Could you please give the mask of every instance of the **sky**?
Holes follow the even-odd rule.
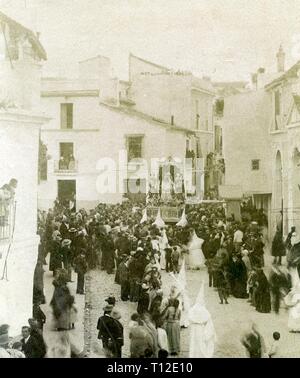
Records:
[[[287,68],[300,59],[300,0],[137,0],[0,0],[0,9],[19,20],[27,13],[28,25],[41,33],[41,40],[47,52],[48,60],[44,67],[44,76],[76,76],[78,67],[77,62],[100,54],[110,57],[115,75],[122,79],[128,79],[128,56],[130,52],[143,58],[171,68],[191,71],[197,76],[210,76],[214,81],[248,80],[251,73],[256,71],[259,67],[265,67],[268,72],[276,70],[276,54],[281,43],[286,53],[286,64]]]

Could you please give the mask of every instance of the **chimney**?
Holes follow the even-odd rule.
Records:
[[[283,49],[281,44],[278,52],[276,56],[277,58],[277,68],[278,72],[284,72],[285,70],[285,54],[283,50]]]

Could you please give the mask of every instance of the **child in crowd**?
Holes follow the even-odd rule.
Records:
[[[131,329],[138,326],[139,324],[139,322],[138,322],[140,318],[138,313],[134,313],[133,315],[132,313],[131,320],[129,322],[129,334],[131,330]]]
[[[279,332],[274,332],[273,335],[273,340],[270,349],[268,353],[269,358],[276,358],[280,357],[279,354],[279,348],[280,344],[279,339],[280,341],[280,336],[281,336]]]
[[[163,327],[164,322],[163,319],[161,319],[157,322],[157,326],[158,344],[159,350],[163,350],[167,352],[167,353],[169,352],[168,337],[166,331]]]
[[[171,254],[171,257],[173,273],[179,273],[179,263],[180,253],[176,245],[175,247],[174,245],[173,250]]]

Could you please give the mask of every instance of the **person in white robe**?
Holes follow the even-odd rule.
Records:
[[[142,220],[141,218],[140,224],[142,224],[146,222],[147,222],[148,218],[147,217],[147,210],[146,207],[143,211]]]
[[[288,327],[289,332],[300,332],[300,281],[297,269],[293,267],[290,271],[293,286],[291,290],[286,296],[284,299],[285,304],[289,308]]]
[[[159,236],[159,241],[160,259],[160,265],[162,270],[164,270],[166,269],[166,265],[165,248],[169,247],[168,246],[168,240],[167,236],[166,231],[167,230],[163,229],[160,238]]]
[[[185,207],[184,209],[180,219],[176,224],[177,227],[183,227],[183,228],[187,226],[188,223],[185,211]]]
[[[205,259],[204,255],[202,251],[202,245],[204,241],[204,240],[198,237],[195,231],[196,230],[193,230],[190,241],[189,242],[187,247],[188,249],[188,264],[190,269],[200,269],[204,267],[205,267]]]
[[[190,333],[189,358],[212,358],[214,354],[216,340],[216,335],[215,330],[211,316],[209,312],[205,307],[204,294],[204,284],[202,283],[195,305],[189,310]]]
[[[179,308],[181,312],[180,325],[180,326],[184,328],[188,328],[189,324],[190,299],[187,290],[187,284],[185,270],[185,260],[183,260],[180,271],[177,277],[172,273],[170,274],[173,279],[174,279],[175,283],[175,287],[177,292],[176,297],[180,302]]]
[[[155,225],[160,229],[164,228],[165,227],[165,223],[162,218],[161,215],[161,211],[159,207],[158,211],[157,216],[154,222],[153,221],[153,225]]]

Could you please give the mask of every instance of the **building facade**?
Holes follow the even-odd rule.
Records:
[[[269,127],[271,142],[271,150],[272,172],[273,181],[272,185],[273,195],[273,224],[274,228],[282,223],[284,234],[287,234],[292,226],[296,226],[296,231],[300,233],[300,106],[300,81],[299,77],[300,67],[300,61],[276,79],[266,85],[266,91],[270,99],[271,105],[271,113]]]
[[[196,185],[196,169],[204,171],[203,157],[213,150],[213,91],[209,82],[195,78],[191,74],[171,72],[165,68],[131,55],[129,59],[129,81],[121,81],[113,76],[109,58],[99,56],[79,63],[79,76],[76,80],[58,79],[44,79],[41,92],[43,109],[53,118],[42,130],[42,141],[46,145],[48,157],[47,168],[39,187],[39,206],[44,209],[52,207],[55,199],[75,199],[76,207],[92,208],[100,202],[114,203],[122,201],[128,192],[128,185],[137,181],[143,193],[148,191],[152,179],[159,179],[161,166],[168,164],[179,167],[187,156],[193,161],[188,174],[181,167],[177,173],[187,180],[186,187],[191,187],[190,195],[194,195],[192,187]],[[106,171],[111,172],[111,178],[104,184]],[[197,156],[201,162],[196,166]]]
[[[0,12],[0,21],[2,33],[0,37],[5,43],[1,43],[0,80],[0,159],[1,163],[0,178],[0,324],[9,324],[11,336],[20,334],[21,328],[32,315],[33,277],[38,254],[37,214],[38,159],[39,137],[40,126],[47,120],[39,110],[41,62],[46,59],[46,54],[36,35],[31,31]]]
[[[250,91],[243,94],[231,96],[225,99],[224,112],[224,154],[226,169],[225,184],[240,187],[242,193],[246,196],[252,196],[253,201],[257,208],[263,208],[269,220],[269,237],[273,236],[277,227],[281,228],[285,237],[293,225],[300,232],[300,145],[300,101],[300,83],[298,73],[300,69],[299,62],[286,71],[284,69],[284,53],[281,46],[277,55],[278,71],[267,75],[264,69],[259,69],[255,77],[255,87]]]

